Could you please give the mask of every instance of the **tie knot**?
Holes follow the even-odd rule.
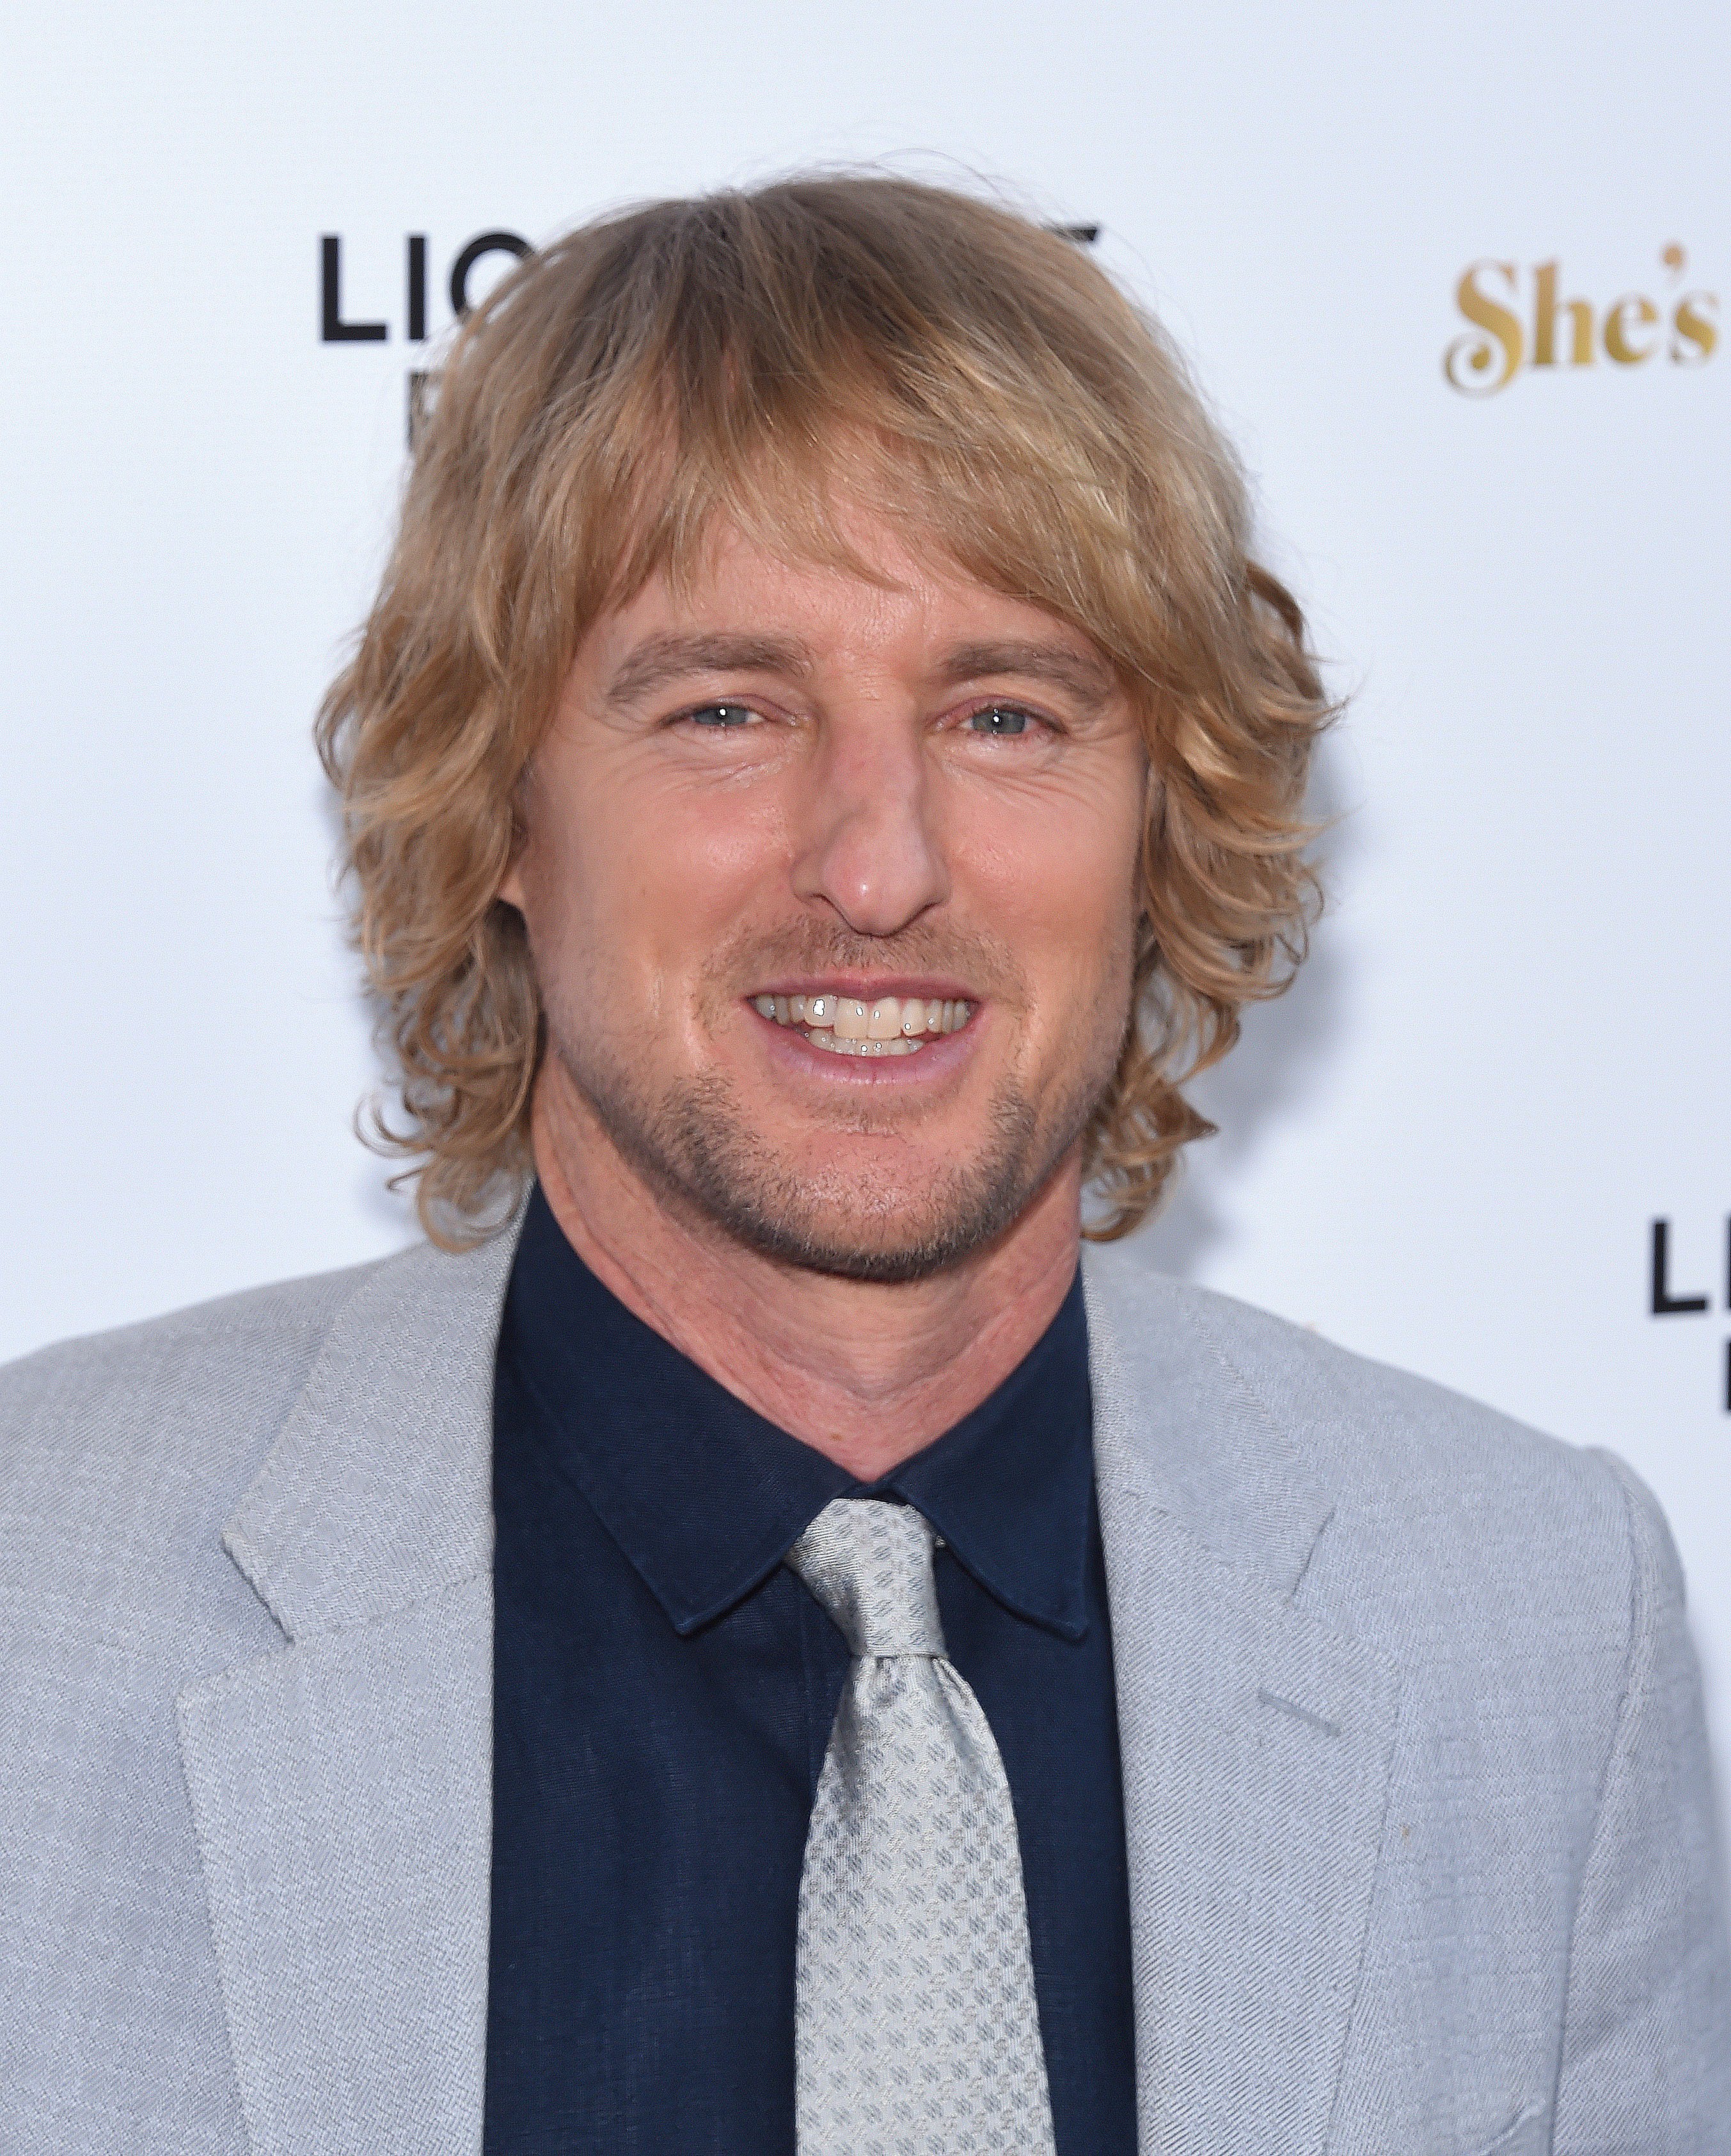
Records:
[[[871,1500],[837,1499],[828,1505],[796,1542],[786,1559],[845,1635],[855,1656],[943,1656],[946,1650],[933,1576],[934,1532],[924,1517],[912,1506]]]

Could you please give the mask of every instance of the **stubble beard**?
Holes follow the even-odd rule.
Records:
[[[872,1283],[903,1284],[939,1275],[986,1249],[1020,1219],[1080,1141],[1113,1077],[1122,1029],[1095,1029],[1064,1087],[1042,1107],[1008,1077],[999,1085],[984,1115],[981,1142],[970,1158],[924,1177],[917,1193],[892,1174],[873,1191],[840,1166],[814,1173],[797,1172],[740,1106],[731,1082],[719,1071],[700,1074],[649,1096],[624,1061],[572,1038],[550,1014],[549,1050],[619,1153],[669,1207],[769,1260],[804,1270]],[[893,1127],[874,1119],[868,1106],[835,1124],[837,1134],[894,1138]]]

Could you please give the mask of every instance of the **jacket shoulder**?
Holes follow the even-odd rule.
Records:
[[[398,1261],[389,1259],[239,1291],[148,1320],[50,1344],[0,1368],[0,1428],[12,1433],[28,1425],[52,1425],[115,1395],[132,1405],[163,1383],[253,1361],[297,1361],[307,1341],[323,1337],[336,1312],[382,1267]]]
[[[1116,1341],[1133,1391],[1153,1402],[1173,1378],[1230,1390],[1287,1445],[1328,1494],[1332,1516],[1306,1584],[1306,1597],[1365,1593],[1397,1633],[1426,1611],[1457,1619],[1474,1597],[1585,1613],[1606,1644],[1624,1642],[1640,1550],[1659,1537],[1659,1562],[1674,1565],[1664,1524],[1651,1496],[1621,1458],[1564,1442],[1443,1385],[1358,1354],[1268,1312],[1155,1271],[1133,1251],[1109,1247],[1090,1256],[1089,1296]]]
[[[38,1539],[90,1546],[119,1534],[165,1552],[193,1523],[233,1503],[267,1450],[309,1375],[336,1316],[382,1273],[425,1263],[419,1245],[384,1260],[242,1291],[146,1322],[51,1345],[0,1369],[0,1510],[15,1527],[12,1570]]]
[[[1185,1335],[1189,1353],[1212,1358],[1220,1376],[1238,1381],[1318,1466],[1374,1481],[1423,1481],[1435,1473],[1457,1485],[1461,1476],[1491,1474],[1513,1486],[1531,1479],[1578,1483],[1600,1490],[1614,1480],[1604,1454],[1572,1445],[1444,1385],[1343,1348],[1311,1329],[1229,1296],[1154,1270],[1137,1254],[1119,1245],[1092,1251],[1087,1263],[1091,1302],[1100,1308],[1133,1369],[1175,1331]]]

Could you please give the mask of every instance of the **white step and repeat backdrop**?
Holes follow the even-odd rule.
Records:
[[[1,465],[5,1004],[11,1039],[0,1146],[9,1213],[0,1355],[264,1280],[383,1253],[409,1229],[348,1125],[372,1065],[326,875],[332,829],[307,739],[314,706],[375,575],[401,470],[408,397],[464,290],[477,295],[520,247],[605,205],[841,159],[1007,178],[1054,221],[1098,225],[1101,259],[1162,313],[1194,358],[1256,478],[1275,558],[1309,603],[1338,685],[1355,693],[1322,774],[1334,905],[1300,988],[1258,1018],[1205,1098],[1223,1126],[1144,1246],[1168,1265],[1634,1461],[1668,1504],[1687,1563],[1722,1747],[1731,1739],[1731,1132],[1727,1113],[1731,506],[1731,18],[1719,4],[1294,8],[1281,0],[1055,9],[1028,0],[568,5],[83,6],[14,13],[0,67],[5,227]]]

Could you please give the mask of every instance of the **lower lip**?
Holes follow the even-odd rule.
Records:
[[[803,1029],[767,1019],[748,1001],[742,1006],[768,1039],[766,1045],[786,1069],[838,1083],[855,1086],[906,1085],[928,1082],[955,1072],[973,1052],[982,1008],[977,1003],[967,1024],[951,1034],[927,1037],[927,1045],[915,1054],[898,1055],[847,1055],[814,1046]]]

